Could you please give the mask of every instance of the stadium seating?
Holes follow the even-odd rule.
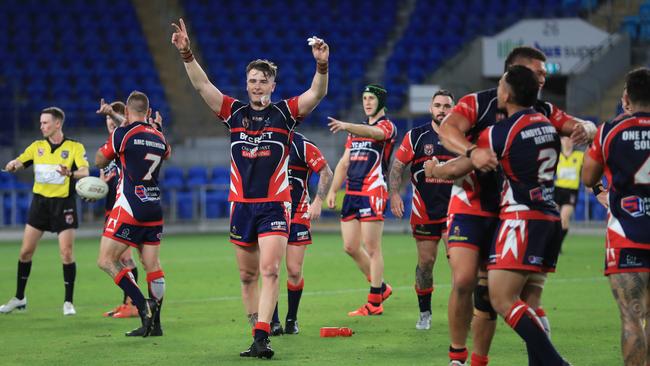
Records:
[[[102,0],[91,2],[76,0],[66,1],[64,8],[60,2],[31,0],[2,0],[0,4],[0,13],[5,21],[0,22],[0,33],[11,36],[0,39],[3,56],[0,60],[0,79],[8,81],[4,88],[0,82],[0,100],[13,100],[6,95],[16,95],[24,102],[19,105],[12,103],[0,105],[0,111],[6,116],[19,116],[19,124],[34,125],[37,113],[43,108],[52,105],[60,106],[66,113],[66,127],[102,128],[104,120],[95,114],[99,99],[103,97],[110,101],[117,99],[124,100],[133,89],[141,90],[149,95],[153,107],[168,116],[168,108],[159,79],[132,4],[127,0]],[[11,130],[13,123],[12,118],[2,118],[0,122],[0,127]]]
[[[546,0],[534,2],[521,2],[513,0],[464,0],[462,1],[446,2],[418,1],[407,28],[387,62],[384,83],[389,91],[388,106],[389,110],[400,110],[405,103],[409,84],[417,84],[421,82],[461,49],[463,45],[480,35],[491,36],[513,24],[522,18],[559,17],[575,16],[578,8],[590,5],[568,3],[564,4],[559,0]]]
[[[389,0],[368,0],[348,2],[306,2],[295,0],[286,0],[270,6],[268,2],[259,0],[245,3],[232,2],[225,9],[222,3],[210,1],[186,0],[184,4],[190,29],[201,48],[204,65],[213,81],[221,90],[235,97],[247,99],[243,86],[246,64],[257,58],[267,58],[279,65],[278,82],[275,93],[277,99],[291,97],[309,87],[315,68],[312,55],[305,42],[309,36],[316,35],[326,39],[333,47],[333,56],[330,62],[330,86],[327,97],[312,114],[311,120],[326,124],[326,116],[334,116],[347,107],[352,99],[356,102],[364,82],[364,73],[369,63],[386,40],[396,16],[397,2]],[[265,9],[264,16],[258,16],[251,11],[258,5]],[[214,13],[229,21],[227,27],[214,19]]]

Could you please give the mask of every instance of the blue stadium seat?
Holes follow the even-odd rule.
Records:
[[[633,40],[639,39],[639,29],[640,21],[639,16],[634,15],[632,16],[625,16],[621,24],[621,30],[629,35],[629,37]]]
[[[191,191],[176,191],[176,198],[177,218],[181,220],[190,220],[194,218],[194,193]]]

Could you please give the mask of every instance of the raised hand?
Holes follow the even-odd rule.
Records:
[[[174,29],[174,33],[172,35],[171,39],[171,43],[181,52],[186,52],[190,50],[190,42],[186,27],[184,22],[181,17],[179,20],[179,25],[173,23],[171,24]]]
[[[329,46],[323,41],[325,40],[315,37],[311,37],[309,43],[312,48],[312,52],[316,62],[321,63],[327,63],[329,56]]]
[[[100,101],[100,106],[98,110],[96,112],[97,114],[106,115],[111,115],[111,114],[113,111],[113,109],[111,105],[105,102],[106,101],[102,98]]]

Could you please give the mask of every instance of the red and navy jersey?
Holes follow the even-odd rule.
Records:
[[[616,234],[630,242],[637,243],[640,248],[647,249],[650,244],[650,181],[650,113],[637,113],[630,115],[623,115],[610,122],[604,124],[599,127],[593,143],[587,152],[590,157],[604,166],[604,172],[609,184],[609,216],[608,229],[611,234]]]
[[[310,221],[307,215],[309,207],[311,201],[308,189],[308,184],[310,177],[313,172],[318,172],[326,166],[327,162],[320,150],[315,144],[300,133],[294,132],[293,135],[289,159],[289,178],[291,193],[292,215],[291,224],[297,223],[309,226]]]
[[[229,96],[224,95],[222,107],[218,115],[230,132],[231,138],[231,179],[229,201],[240,202],[270,202],[275,201],[290,202],[291,198],[287,171],[291,137],[291,133],[299,123],[300,119],[298,109],[298,96],[272,104],[262,110],[258,111],[251,108],[250,104],[246,104]]]
[[[434,157],[441,161],[446,161],[454,158],[454,154],[445,149],[440,140],[438,134],[433,128],[432,123],[430,122],[408,131],[396,153],[396,159],[406,165],[410,164],[411,181],[413,190],[411,224],[424,224],[444,222],[447,216],[447,212],[453,181],[424,177],[424,163]]]
[[[559,212],[554,199],[554,178],[561,146],[559,136],[556,129],[545,116],[531,108],[518,112],[483,131],[480,136],[477,145],[482,148],[489,148],[495,152],[499,161],[502,182],[501,188],[500,219],[526,219],[559,220]]]
[[[158,177],[162,161],[168,158],[171,148],[167,143],[163,134],[145,122],[135,122],[126,126],[117,128],[111,135],[108,140],[100,149],[105,158],[111,160],[115,159],[119,160],[120,172],[117,187],[116,200],[112,211],[119,210],[117,217],[120,222],[137,225],[146,224],[145,226],[162,225],[162,209],[160,201],[160,190],[158,184]]]
[[[350,150],[350,158],[347,176],[346,194],[366,196],[372,196],[382,198],[387,197],[387,186],[385,177],[390,159],[396,136],[396,127],[392,122],[385,117],[382,117],[372,125],[381,129],[384,135],[382,140],[376,140],[371,138],[359,137],[349,134],[346,143],[345,147]],[[368,125],[367,119],[364,124]]]
[[[114,206],[116,198],[118,179],[119,181],[119,168],[116,161],[112,160],[109,165],[103,168],[102,170],[105,178],[108,178],[107,184],[108,186],[108,191],[105,202],[105,210],[108,214]]]
[[[449,213],[459,213],[483,216],[496,216],[499,209],[499,198],[498,175],[494,172],[483,173],[477,170],[454,182],[449,209]],[[497,108],[497,89],[493,88],[464,96],[458,101],[457,105],[453,108],[452,113],[457,113],[463,116],[472,124],[466,135],[469,141],[475,143],[482,131],[506,117],[505,112]],[[553,126],[559,131],[565,123],[574,118],[552,104],[544,101],[538,100],[533,108],[548,118]]]

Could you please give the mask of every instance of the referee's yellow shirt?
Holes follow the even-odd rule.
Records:
[[[76,141],[65,138],[60,145],[53,145],[46,139],[34,141],[17,159],[26,167],[34,164],[34,173],[35,179],[33,189],[33,193],[52,198],[64,198],[70,196],[72,192],[71,178],[59,174],[57,170],[61,164],[74,171],[80,168],[89,166],[86,156],[84,145]]]
[[[575,150],[568,156],[563,155],[565,154],[560,153],[559,161],[557,167],[557,176],[555,182],[556,187],[575,190],[579,189],[580,181],[580,177],[584,156],[584,152]]]

